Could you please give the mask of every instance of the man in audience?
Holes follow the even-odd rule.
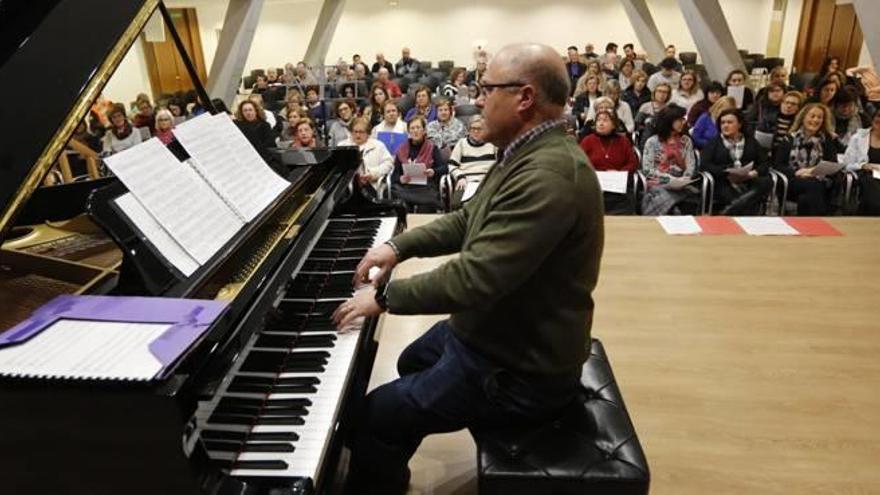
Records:
[[[384,53],[380,52],[376,54],[376,61],[372,67],[371,73],[378,75],[381,68],[385,68],[390,76],[394,76],[394,68],[393,64],[385,59]]]
[[[372,80],[371,75],[367,71],[367,67],[363,64],[358,64],[354,66],[355,80],[360,81],[364,83],[366,87],[372,87]]]
[[[665,58],[659,65],[660,71],[656,72],[649,77],[647,84],[649,90],[653,92],[657,85],[661,83],[667,83],[674,89],[678,88],[679,82],[681,75],[677,68],[680,65],[673,58]]]
[[[385,67],[381,67],[377,73],[375,85],[376,84],[383,86],[388,93],[390,98],[395,99],[402,97],[402,91],[400,87],[397,83],[390,79],[390,71]]]
[[[304,62],[300,61],[297,65],[295,71],[295,75],[294,79],[297,84],[304,86],[312,86],[318,84],[317,78],[312,73],[309,69]]]
[[[839,153],[843,153],[848,145],[850,139],[858,130],[869,126],[870,122],[867,116],[860,113],[857,103],[858,98],[854,91],[848,87],[844,87],[839,90],[835,97],[833,110],[836,138]]]
[[[378,315],[386,310],[396,314],[453,314],[450,320],[441,321],[403,351],[397,365],[401,378],[374,389],[365,399],[356,430],[352,453],[351,493],[393,495],[405,492],[409,478],[408,461],[426,435],[482,425],[529,423],[552,417],[579,393],[581,368],[589,353],[593,304],[591,293],[596,285],[603,242],[603,208],[598,180],[581,149],[565,135],[563,113],[569,95],[568,76],[557,52],[548,46],[530,44],[505,47],[495,55],[484,78],[486,140],[503,150],[503,156],[482,183],[481,191],[462,208],[423,227],[412,229],[369,251],[356,269],[356,283],[369,282],[370,268],[379,268],[374,284],[340,305],[332,317],[340,329],[361,317]],[[454,254],[460,254],[430,273],[385,282],[395,264],[409,258]]]
[[[401,58],[397,63],[395,67],[396,74],[399,76],[403,76],[409,74],[418,74],[421,70],[420,62],[416,59],[411,57],[411,52],[408,47],[404,47],[401,52]]]
[[[478,84],[485,73],[487,69],[487,62],[482,60],[476,62],[475,69],[467,73],[466,82],[467,84],[476,83]]]
[[[599,55],[595,53],[594,45],[591,43],[585,45],[585,51],[583,55],[583,58],[588,61],[599,57]]]
[[[632,43],[628,43],[623,45],[624,55],[624,60],[629,60],[633,62],[635,68],[641,68],[641,64],[637,64],[636,61],[643,61],[644,57],[637,54],[634,49],[634,45]]]
[[[359,66],[363,68],[363,70],[365,73],[368,71],[368,67],[366,65],[362,60],[361,56],[359,54],[355,54],[354,56],[353,54],[353,62],[350,68],[353,69],[357,70]]]
[[[570,96],[573,94],[577,81],[586,71],[586,65],[581,62],[577,47],[572,45],[568,47],[568,60],[565,65],[569,77],[571,89]]]
[[[606,46],[605,53],[599,57],[600,64],[604,66],[610,62],[616,65],[618,58],[617,53],[618,49],[618,45],[612,42],[608,42]]]
[[[269,88],[268,84],[268,80],[266,76],[262,74],[257,74],[254,85],[252,89],[252,93],[260,94],[266,92]]]

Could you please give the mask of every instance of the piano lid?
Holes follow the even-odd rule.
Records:
[[[78,124],[84,117],[158,5],[160,0],[43,0],[27,2],[0,0],[0,94],[4,94],[4,102],[0,106],[0,244],[13,224],[17,214],[61,152]]]

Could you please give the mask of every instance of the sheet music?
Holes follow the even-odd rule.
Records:
[[[129,149],[106,158],[107,165],[120,179],[141,204],[176,241],[199,263],[205,264],[244,224],[236,214],[192,168],[180,162],[156,137]]]
[[[839,163],[822,160],[815,166],[812,172],[812,175],[818,177],[823,177],[829,175],[833,175],[839,172],[845,168],[845,163]]]
[[[626,193],[628,178],[628,172],[616,171],[596,171],[596,173],[600,183],[602,191],[616,193]]]
[[[408,176],[409,180],[408,184],[415,185],[427,185],[426,166],[422,163],[418,163],[411,161],[402,164],[404,175]]]
[[[251,221],[273,201],[290,184],[275,173],[224,113],[209,117],[195,119],[174,129],[174,134],[192,158],[191,163],[246,222]],[[247,149],[235,149],[241,147]]]
[[[19,345],[0,349],[0,375],[30,377],[88,379],[150,380],[162,370],[163,365],[150,351],[148,346],[172,326],[167,324],[91,321],[63,319],[56,322],[29,340]]]
[[[174,238],[168,234],[131,193],[126,193],[115,200],[117,205],[133,223],[171,264],[187,277],[196,271],[200,265],[196,260],[192,258]]]
[[[880,180],[880,171],[876,170],[872,170],[872,177],[875,179]]]
[[[775,235],[799,235],[798,231],[792,227],[781,217],[735,217],[735,220],[748,235],[762,236]]]
[[[693,216],[658,216],[657,219],[658,223],[662,226],[666,233],[670,235],[694,235],[702,233],[702,229]]]
[[[743,105],[744,101],[745,90],[745,86],[727,86],[727,95],[733,97],[736,103],[736,107],[741,109]]]
[[[469,200],[477,191],[480,185],[480,181],[468,181],[464,190],[462,197],[461,202],[465,202]]]

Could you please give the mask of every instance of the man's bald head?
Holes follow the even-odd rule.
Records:
[[[517,80],[536,87],[539,104],[561,108],[565,106],[569,94],[570,84],[565,67],[560,57],[553,48],[545,45],[528,43],[509,45],[501,49],[492,60],[491,64],[510,81]]]

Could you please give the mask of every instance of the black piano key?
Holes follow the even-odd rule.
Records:
[[[328,273],[333,270],[336,263],[336,261],[332,259],[307,259],[303,264],[299,272],[313,272]]]
[[[241,371],[252,372],[277,372],[281,369],[287,354],[283,352],[259,351],[256,350],[249,353],[242,364]]]
[[[264,414],[279,415],[303,415],[307,414],[306,404],[302,403],[292,403],[285,405],[278,404],[271,406],[267,403],[254,405],[241,402],[226,402],[218,405],[213,414],[224,415],[252,415],[252,416]]]
[[[208,423],[215,424],[240,425],[246,425],[250,426],[257,425],[283,425],[296,426],[305,424],[305,421],[298,414],[263,416],[239,414],[214,414],[208,419]]]
[[[294,442],[300,439],[299,438],[298,434],[294,432],[252,432],[247,436],[248,440],[257,441],[287,441]]]
[[[201,439],[206,441],[209,440],[233,442],[243,443],[248,437],[249,433],[242,431],[214,430],[202,430],[200,434]]]
[[[283,334],[278,334],[262,333],[258,337],[255,343],[255,347],[270,348],[312,348],[333,347],[336,339],[336,334],[326,335],[312,335],[295,333]]]
[[[341,303],[341,301],[323,301],[319,302],[305,301],[295,301],[283,299],[279,304],[279,308],[284,315],[295,315],[295,314],[312,316],[317,315],[331,316]]]
[[[286,462],[278,460],[249,460],[245,461],[239,460],[232,463],[232,469],[251,470],[284,470],[288,469],[288,465]]]
[[[232,380],[227,390],[233,393],[257,393],[261,394],[276,393],[315,393],[317,389],[316,385],[320,383],[320,380],[314,377],[292,377],[286,378],[264,377],[238,376]]]
[[[285,364],[283,371],[286,372],[306,372],[321,373],[326,370],[324,365],[315,363],[293,363],[291,364]]]
[[[266,416],[257,418],[256,425],[292,426],[300,426],[305,424],[305,420],[297,416]]]
[[[205,446],[206,449],[213,452],[231,452],[236,453],[240,452],[283,453],[287,453],[294,452],[295,448],[289,443],[240,443],[228,442],[206,441]]]
[[[357,258],[337,258],[333,267],[333,271],[339,271],[354,272],[361,260]]]

